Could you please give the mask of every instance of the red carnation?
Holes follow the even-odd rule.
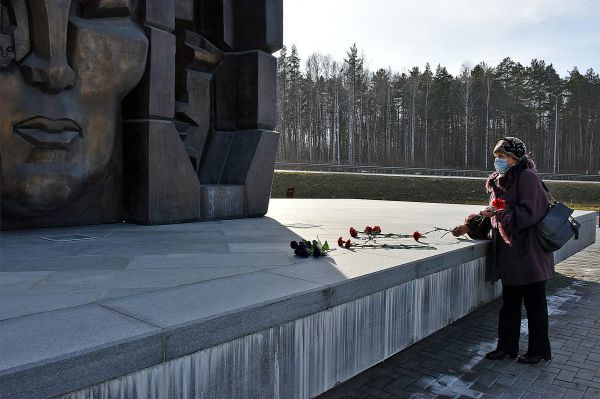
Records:
[[[344,245],[344,241],[342,237],[339,237],[337,242],[339,247],[343,247]]]
[[[506,208],[506,201],[500,198],[494,198],[494,199],[491,204],[496,210],[502,210]]]
[[[380,227],[381,226],[374,226],[373,228],[373,232],[377,234],[381,234],[381,230],[382,231]]]
[[[420,238],[424,236],[418,231],[415,231],[413,234],[413,239],[414,237],[415,241],[419,241]]]
[[[372,233],[373,229],[372,227],[368,226],[366,226],[364,230],[365,233],[370,234]]]
[[[345,243],[345,248],[348,249],[351,247],[351,242],[349,238]]]
[[[353,227],[351,227],[349,231],[351,236],[355,238],[358,236],[357,230]]]

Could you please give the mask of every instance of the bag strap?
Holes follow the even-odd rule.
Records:
[[[551,206],[555,205],[558,201],[554,198],[552,194],[547,187],[544,182],[540,176],[540,180],[545,191],[548,202]]]
[[[543,187],[546,193],[546,197],[548,202],[551,207],[555,205],[559,202],[554,198],[552,194],[547,187],[544,182],[542,178],[538,175],[538,176]],[[520,201],[519,183],[520,177],[520,172],[519,174],[516,181],[517,189],[517,195]]]
[[[579,238],[579,229],[581,224],[578,222],[571,216],[570,218],[569,216],[569,221],[574,232],[575,233],[574,238],[576,240],[580,239]]]

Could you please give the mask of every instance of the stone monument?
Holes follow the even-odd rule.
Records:
[[[265,215],[268,206],[278,135],[274,130],[276,122],[276,60],[271,54],[282,47],[282,0],[0,0],[0,160],[1,228],[8,229],[118,222],[153,224]]]

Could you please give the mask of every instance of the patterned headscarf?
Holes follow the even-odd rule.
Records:
[[[526,154],[526,148],[524,143],[519,139],[515,137],[503,137],[500,141],[496,146],[493,151],[494,153],[499,152],[514,156],[519,162]]]

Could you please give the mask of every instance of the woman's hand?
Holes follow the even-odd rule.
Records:
[[[493,207],[487,207],[482,211],[481,210],[480,215],[484,217],[491,217],[495,215],[496,213],[496,209]]]
[[[457,237],[465,234],[469,232],[470,230],[468,226],[463,224],[463,225],[456,226],[452,231],[453,236]]]

